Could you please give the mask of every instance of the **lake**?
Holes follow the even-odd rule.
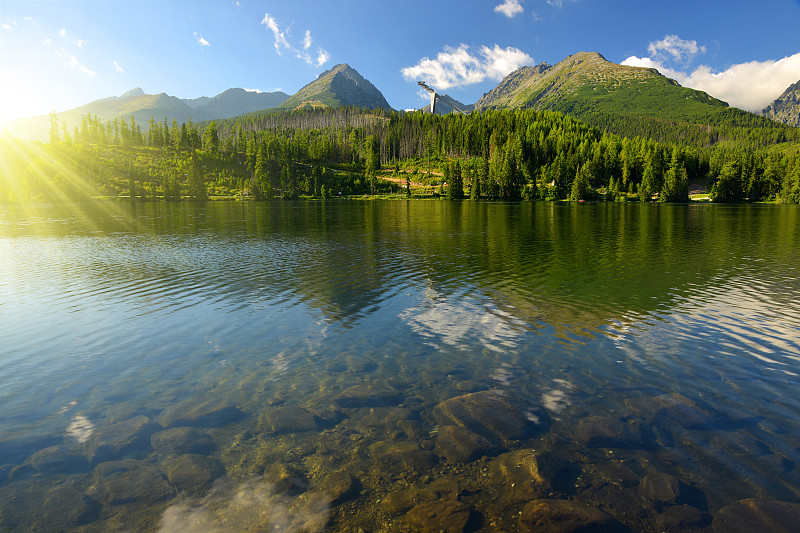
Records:
[[[0,527],[15,531],[574,531],[672,531],[791,530],[800,515],[800,261],[800,208],[765,206],[441,202],[433,201],[326,202],[133,204],[114,202],[79,205],[0,207]]]

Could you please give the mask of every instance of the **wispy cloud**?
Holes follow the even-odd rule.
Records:
[[[96,73],[81,63],[79,61],[77,57],[66,50],[62,48],[61,49],[55,50],[54,53],[63,60],[65,66],[66,66],[73,70],[77,70],[89,76],[94,76]]]
[[[202,35],[197,33],[198,32],[194,32],[194,36],[196,37],[198,44],[199,44],[203,47],[208,47],[211,45],[210,44]]]
[[[562,8],[564,3],[571,1],[577,2],[579,0],[547,0],[548,4],[558,8]]]
[[[501,13],[507,17],[512,18],[519,14],[523,13],[524,9],[521,4],[522,0],[504,0],[504,2],[494,7],[494,12]]]
[[[113,61],[113,65],[114,67],[116,72],[120,73],[124,73],[124,70],[116,60]]]
[[[321,47],[317,47],[316,59],[311,51],[313,40],[310,30],[306,30],[302,41],[299,48],[295,48],[289,41],[287,37],[288,29],[282,29],[275,18],[266,13],[264,18],[261,22],[271,31],[274,37],[274,46],[277,54],[281,56],[283,51],[287,50],[294,53],[295,57],[305,62],[309,65],[320,67],[330,60],[330,55],[328,51]]]
[[[276,20],[267,13],[266,13],[264,18],[260,23],[263,24],[274,34],[274,46],[277,53],[281,55],[283,49],[291,49],[291,46],[286,39],[285,32],[281,31]]]
[[[447,47],[433,59],[426,57],[422,59],[414,66],[403,68],[400,73],[407,79],[425,79],[430,85],[441,90],[480,83],[488,79],[499,80],[506,75],[520,67],[533,62],[533,58],[526,53],[514,47],[501,48],[497,43],[491,48],[483,46],[476,52],[471,51],[469,45],[461,44],[458,48]]]
[[[667,36],[664,40],[651,43],[648,50],[654,57],[642,57],[632,56],[623,61],[622,65],[655,68],[662,74],[679,82],[682,86],[703,91],[738,108],[757,113],[780,96],[788,86],[800,79],[800,53],[777,60],[751,61],[732,65],[721,71],[716,71],[706,65],[701,65],[690,71],[684,67],[693,57],[705,51],[705,47],[697,45],[695,41],[684,41],[674,36]],[[670,64],[670,60],[680,64],[676,67]]]
[[[69,39],[73,44],[79,48],[83,48],[89,41],[85,39],[78,38],[68,33],[67,28],[62,28],[57,35],[63,39]]]

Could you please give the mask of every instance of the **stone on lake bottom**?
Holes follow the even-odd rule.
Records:
[[[433,467],[437,462],[435,454],[423,449],[418,444],[411,442],[398,442],[378,441],[369,446],[369,450],[379,470],[395,474],[405,473],[410,471],[423,472]]]
[[[85,444],[85,448],[88,459],[93,464],[122,459],[128,457],[142,457],[151,451],[150,438],[153,433],[161,429],[158,425],[151,423],[148,417],[141,415],[133,418],[98,428],[89,438]]]
[[[503,391],[491,390],[467,394],[451,398],[438,404],[433,411],[434,417],[439,425],[456,425],[467,429],[491,441],[505,442],[530,438],[540,431],[545,420],[545,415],[535,411],[517,396]]]
[[[436,454],[450,462],[454,463],[459,462],[465,463],[476,459],[482,456],[491,454],[498,449],[485,438],[467,429],[456,426],[440,426],[434,440],[435,444],[434,450]]]
[[[432,501],[417,505],[410,510],[406,516],[409,521],[421,528],[424,533],[464,533],[470,518],[470,509],[463,503],[456,501]]]
[[[589,447],[614,448],[642,448],[644,444],[640,428],[636,425],[623,422],[615,418],[599,416],[590,416],[580,420],[575,431],[575,439]]]
[[[324,478],[319,488],[330,498],[332,504],[337,504],[347,500],[355,495],[360,487],[360,483],[348,472],[341,471],[329,474]]]
[[[69,487],[59,487],[50,491],[45,500],[41,505],[37,522],[33,524],[32,531],[62,531],[86,525],[96,520],[99,516],[102,508],[101,504],[86,495],[82,491]]]
[[[90,496],[107,505],[120,505],[137,502],[151,504],[165,500],[176,495],[175,491],[157,468],[134,460],[126,460],[100,464],[95,470],[95,483],[89,490]]]
[[[576,502],[565,500],[534,500],[525,505],[520,517],[521,525],[527,526],[527,531],[539,533],[559,533],[598,532],[615,531],[619,525],[609,516],[599,509]]]
[[[794,503],[768,499],[745,499],[730,504],[719,511],[714,518],[712,524],[714,531],[721,533],[796,533],[800,528],[800,503]]]
[[[216,448],[216,444],[213,438],[209,434],[202,430],[190,427],[178,427],[156,432],[151,437],[151,444],[155,452],[163,455],[176,454],[201,454],[206,455],[212,453]]]
[[[383,388],[375,388],[365,385],[357,385],[347,389],[334,399],[334,404],[339,407],[344,408],[383,407],[397,406],[403,402],[404,397],[402,393],[396,390]]]
[[[216,480],[225,476],[225,467],[215,459],[202,455],[187,454],[171,457],[162,463],[162,467],[166,472],[170,484],[180,491],[191,494],[199,494],[209,489]]]
[[[59,446],[51,446],[35,453],[30,456],[26,462],[30,464],[37,472],[53,474],[65,474],[83,472],[89,469],[89,463],[83,455],[67,450]]]
[[[665,503],[675,503],[678,499],[680,495],[679,480],[674,476],[662,473],[654,473],[644,477],[637,488],[637,492],[640,497],[653,501]]]
[[[220,428],[232,423],[240,420],[245,416],[243,412],[236,407],[231,405],[219,405],[215,406],[201,406],[187,413],[182,413],[178,418],[161,417],[169,421],[163,425],[166,427],[187,426],[203,428]]]
[[[267,409],[261,416],[259,422],[262,431],[268,434],[274,434],[295,433],[309,431],[317,431],[320,427],[320,420],[317,416],[302,408],[297,406],[285,406]]]

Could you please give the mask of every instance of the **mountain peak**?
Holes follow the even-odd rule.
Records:
[[[136,87],[136,88],[130,90],[124,93],[119,97],[121,98],[126,98],[145,95],[145,92],[140,87]]]
[[[280,107],[287,109],[295,109],[307,106],[314,107],[329,107],[352,106],[372,109],[381,108],[388,110],[392,109],[380,91],[370,82],[345,62],[321,73],[315,81],[307,85],[283,103]]]
[[[763,110],[761,114],[773,120],[793,126],[800,126],[800,80],[787,88],[781,96]]]

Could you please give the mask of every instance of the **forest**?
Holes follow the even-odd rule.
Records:
[[[147,125],[136,124],[132,118],[103,123],[89,114],[70,132],[52,113],[49,143],[34,143],[11,138],[0,138],[0,203],[78,201],[99,197],[123,198],[138,201],[164,201],[222,199],[259,200],[375,196],[440,197],[452,199],[688,202],[692,192],[706,192],[714,202],[762,201],[800,204],[800,152],[795,128],[765,127],[763,121],[731,127],[718,123],[687,132],[685,124],[660,124],[657,139],[622,135],[593,127],[560,113],[529,110],[491,110],[465,115],[437,115],[345,108],[263,112],[201,124],[151,119]],[[639,126],[628,120],[622,131],[645,131],[653,125],[652,119]]]

